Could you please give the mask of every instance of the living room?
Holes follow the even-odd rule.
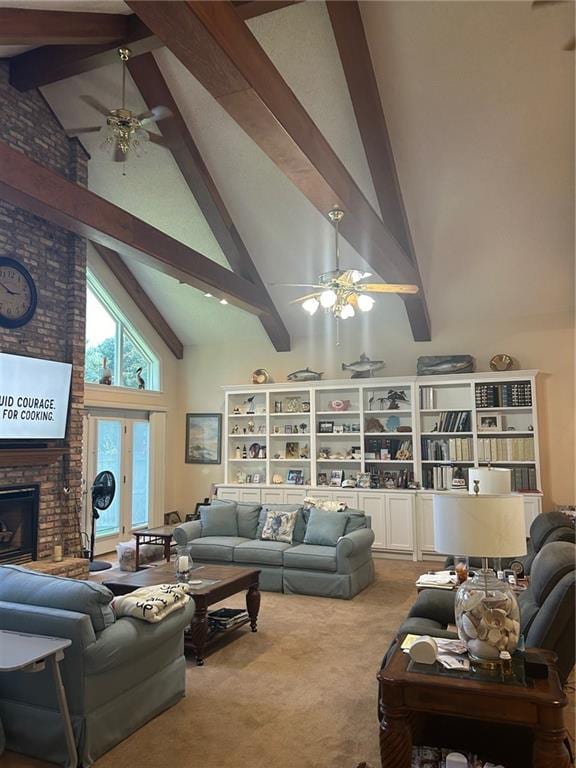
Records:
[[[502,558],[501,573],[519,580],[520,634],[527,643],[526,668],[548,677],[535,683],[569,699],[562,716],[573,720],[573,611],[542,602],[573,579],[574,474],[574,2],[373,1],[369,2],[161,2],[0,0],[0,482],[0,630],[72,639],[60,663],[71,720],[69,741],[48,668],[35,675],[3,670],[0,710],[6,766],[71,765],[74,749],[82,765],[274,765],[424,765],[445,766],[441,753],[415,754],[385,723],[402,719],[375,678],[398,633],[447,637],[456,621],[438,621],[438,602],[454,598],[456,575],[436,576],[447,555]],[[8,570],[19,578],[72,579],[109,596],[117,621],[109,627],[108,606],[85,610],[94,647],[79,661],[76,634],[57,634],[54,614],[80,605],[30,602],[37,582],[2,580]],[[519,737],[510,716],[488,725],[473,717],[471,734],[454,714],[454,731],[411,733],[413,745],[454,749],[509,768],[524,758],[486,745]],[[200,583],[159,626],[129,614],[131,590],[173,581],[191,559]],[[211,609],[241,609],[246,625],[203,653]],[[483,509],[481,530],[460,523],[469,503],[488,504],[491,498],[514,502],[516,524],[489,529],[499,505]],[[193,638],[178,630],[163,664],[137,643],[182,620],[188,617]],[[553,570],[553,581],[535,601],[549,633],[525,619],[533,565]],[[2,507],[15,491],[30,511],[29,537],[14,536]],[[521,709],[517,688],[472,680],[469,690]],[[533,765],[569,765],[561,738],[547,751],[534,735]],[[536,636],[560,661],[528,659]],[[128,654],[115,680],[102,654]],[[405,673],[423,689],[427,675]],[[411,656],[398,651],[387,670]],[[237,569],[231,583],[218,568]],[[508,567],[519,561],[527,581]],[[47,630],[28,611],[44,613]]]

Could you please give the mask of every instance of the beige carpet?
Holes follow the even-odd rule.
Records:
[[[217,768],[355,768],[362,760],[378,766],[377,686],[375,677],[382,657],[396,629],[415,598],[414,579],[431,565],[401,561],[377,560],[377,581],[352,601],[263,593],[258,634],[242,628],[235,638],[211,654],[201,669],[190,662],[187,675],[187,697],[172,709],[155,719],[99,760],[95,768],[187,768],[191,766]],[[48,765],[15,755],[4,755],[1,768],[43,768]],[[242,605],[241,597],[226,604]]]

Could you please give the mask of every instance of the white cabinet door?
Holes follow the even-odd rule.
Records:
[[[281,489],[268,488],[264,488],[261,492],[261,498],[262,504],[283,504],[285,500],[284,499],[284,491]]]
[[[239,489],[239,501],[245,503],[250,503],[259,504],[261,500],[261,489]]]
[[[230,488],[226,487],[224,488],[219,488],[218,490],[217,497],[219,500],[240,501],[240,489],[236,488]]]
[[[532,523],[540,513],[541,509],[541,498],[536,496],[526,496],[524,499],[524,508],[526,532],[527,539],[529,536],[530,527]]]
[[[290,489],[286,489],[284,493],[285,504],[302,504],[305,496],[308,494],[302,489],[295,490]]]
[[[387,537],[386,534],[386,510],[385,497],[381,494],[358,493],[358,505],[360,509],[364,510],[365,514],[371,517],[371,526],[376,538],[372,546],[375,549],[385,549]]]
[[[391,494],[386,495],[386,548],[394,550],[414,552],[414,547],[413,502],[415,498],[410,494]]]
[[[417,506],[417,520],[418,526],[417,530],[419,550],[421,552],[426,552],[430,553],[434,552],[434,530],[433,507],[433,496],[422,496],[418,497]]]

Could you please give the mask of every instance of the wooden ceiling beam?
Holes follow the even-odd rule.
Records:
[[[383,219],[398,241],[415,262],[413,246],[404,206],[391,143],[359,7],[356,0],[328,0],[326,4],[340,56],[366,156]]]
[[[137,279],[116,251],[110,249],[97,243],[91,243],[101,258],[124,289],[177,359],[183,359],[184,354],[182,343],[151,299],[142,287]]]
[[[290,351],[290,335],[271,298],[203,160],[199,150],[152,54],[147,54],[128,61],[130,74],[149,108],[160,103],[171,111],[172,118],[162,121],[160,127],[165,144],[171,152],[184,178],[212,231],[222,251],[235,273],[256,285],[261,293],[262,299],[269,309],[269,313],[260,317],[260,321],[277,351]]]
[[[32,160],[4,142],[0,142],[0,198],[73,233],[130,257],[204,292],[209,292],[214,296],[258,316],[269,311],[263,304],[260,290],[250,282],[101,197]]]
[[[163,45],[136,15],[121,16],[125,21],[125,30],[121,37],[111,42],[95,45],[46,45],[13,57],[10,61],[10,84],[22,92],[42,86],[98,68],[118,61],[117,47],[124,45],[129,47],[133,56],[138,56]]]
[[[244,20],[246,20],[278,10],[296,4],[303,0],[237,0],[236,2],[232,2],[238,15]]]
[[[114,14],[23,9],[19,8],[0,8],[0,45],[98,44],[109,43],[122,38],[127,34],[127,16],[120,14]]]
[[[421,284],[417,267],[395,237],[375,212],[345,167],[283,79],[253,35],[229,2],[128,0],[131,8],[301,191],[324,215],[337,203],[346,213],[341,226],[341,233],[378,275],[389,282]],[[406,304],[415,340],[430,340],[430,329],[424,297],[421,292],[416,300],[422,311],[412,312],[413,302]]]

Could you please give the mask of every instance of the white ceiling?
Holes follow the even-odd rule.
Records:
[[[529,2],[432,2],[365,2],[361,6],[417,253],[426,288],[433,329],[490,316],[494,320],[565,311],[572,303],[574,55],[559,50],[569,35],[574,11],[572,4],[531,12]],[[307,281],[331,265],[332,231],[328,223],[165,48],[154,54],[236,224],[265,282]],[[375,208],[375,196],[325,7],[322,2],[306,2],[249,21],[251,29]],[[90,188],[222,264],[225,260],[169,153],[154,146],[122,176],[121,167],[102,158],[94,137],[89,137]],[[266,338],[257,319],[230,306],[224,307],[195,290],[142,265],[128,264],[186,345],[237,339],[258,343]],[[46,87],[44,93],[66,127],[97,124],[100,116],[77,98],[89,92],[111,107],[119,104],[120,67],[114,65]],[[375,312],[344,325],[347,334],[367,336],[384,327],[409,341],[410,331],[400,298],[380,297]],[[297,289],[274,287],[269,290],[292,335],[315,336],[325,321],[308,317],[289,301],[300,294]],[[118,10],[122,3],[47,3],[40,6]],[[348,265],[365,267],[359,256],[344,243],[341,260]],[[130,82],[128,104],[138,110],[145,106]]]

